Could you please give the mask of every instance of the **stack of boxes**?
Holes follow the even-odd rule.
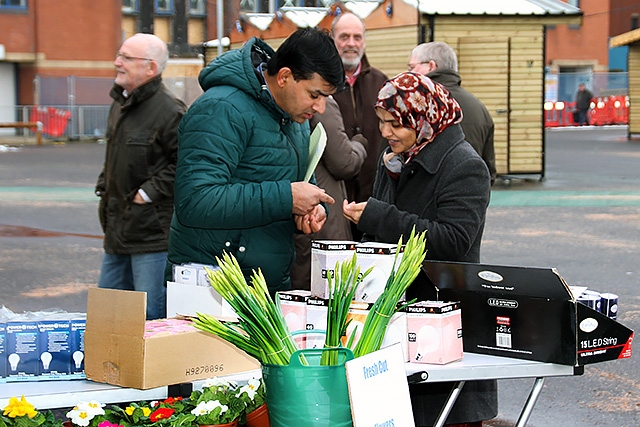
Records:
[[[329,293],[329,277],[333,272],[337,262],[350,260],[355,254],[361,274],[370,269],[369,273],[358,286],[349,313],[347,335],[343,340],[343,344],[355,331],[355,345],[364,325],[365,320],[373,305],[383,291],[396,262],[396,269],[401,260],[403,248],[396,245],[373,242],[360,243],[348,241],[328,241],[321,240],[312,242],[311,257],[311,277],[310,292],[301,291],[279,292],[279,298],[289,330],[296,331],[302,330],[302,324],[307,331],[322,331],[326,329],[327,310]],[[462,358],[461,316],[459,306],[455,303],[432,303],[432,309],[426,310],[418,303],[410,305],[395,313],[390,320],[383,342],[383,347],[396,343],[400,343],[406,362],[445,364]],[[300,348],[322,348],[324,344],[324,335],[316,333],[308,333],[304,339],[297,338]],[[432,341],[437,338],[438,343],[454,344],[445,351],[440,347],[431,354],[424,353],[424,349],[434,345]],[[428,324],[436,337],[420,332],[421,324]],[[414,330],[408,328],[410,324],[418,328]],[[419,349],[425,354],[417,355]],[[411,323],[407,319],[411,315]]]
[[[84,335],[86,324],[86,313],[69,313],[63,312],[14,314],[4,310],[0,315],[0,382],[84,379]]]

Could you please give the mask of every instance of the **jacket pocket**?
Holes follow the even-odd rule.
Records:
[[[127,161],[127,174],[132,189],[136,189],[149,178],[153,169],[153,145],[155,138],[155,131],[140,131],[131,134],[125,141]]]
[[[150,242],[160,240],[166,238],[166,234],[163,229],[155,208],[154,204],[141,204],[129,203],[125,208],[122,224],[122,237],[124,242]]]

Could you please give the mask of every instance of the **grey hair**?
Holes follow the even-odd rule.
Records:
[[[451,69],[457,72],[458,70],[458,63],[455,51],[447,44],[443,42],[429,42],[427,43],[423,43],[415,47],[412,51],[411,58],[421,62],[428,62],[432,60],[436,63],[436,68],[446,68]]]
[[[350,12],[345,12],[338,14],[333,20],[331,26],[331,36],[334,37],[335,33],[334,29],[337,24],[342,17],[348,15],[352,15],[356,17],[361,23],[363,30],[363,35],[367,36],[366,35],[366,26],[364,20],[359,16],[354,13]]]
[[[136,33],[130,38],[140,38],[144,40],[145,44],[145,56],[153,60],[158,66],[158,74],[162,74],[168,61],[168,48],[166,43],[161,39],[155,35],[143,33]]]

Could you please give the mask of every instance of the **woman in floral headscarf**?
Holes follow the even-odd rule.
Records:
[[[380,90],[375,106],[382,136],[388,140],[389,146],[381,156],[378,164],[372,196],[364,203],[343,202],[343,212],[364,234],[363,239],[396,244],[401,235],[407,238],[415,225],[417,231],[426,231],[427,260],[480,263],[480,246],[490,194],[490,176],[484,161],[465,140],[460,123],[462,116],[461,108],[444,87],[419,74],[404,72],[387,81]],[[495,381],[469,381],[465,386],[447,420],[452,423],[477,423],[497,416],[497,387]],[[432,426],[451,389],[452,383],[430,383],[410,386],[416,426]],[[428,286],[424,277],[419,276],[409,289],[407,298],[434,299],[433,286]]]

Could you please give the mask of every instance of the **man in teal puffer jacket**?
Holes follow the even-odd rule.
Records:
[[[175,208],[170,231],[167,276],[169,280],[172,265],[190,262],[216,265],[216,259],[225,251],[235,256],[247,277],[255,270],[261,268],[271,292],[290,289],[289,273],[295,257],[293,235],[298,230],[307,234],[321,230],[326,220],[326,212],[322,203],[335,203],[331,197],[315,185],[303,181],[307,166],[309,147],[309,119],[316,113],[324,112],[327,97],[344,85],[344,70],[333,41],[327,33],[314,29],[300,29],[291,35],[276,52],[262,40],[253,37],[242,48],[225,53],[210,63],[199,75],[199,82],[205,93],[196,100],[185,115],[178,129],[178,161],[175,182]]]

